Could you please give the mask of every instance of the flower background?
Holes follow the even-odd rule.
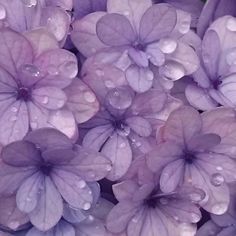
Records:
[[[0,0],[0,236],[236,236],[236,112],[236,0],[25,0]]]

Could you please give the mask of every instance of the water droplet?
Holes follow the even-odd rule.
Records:
[[[154,75],[152,71],[150,70],[149,70],[146,75],[146,79],[149,81],[152,81],[154,79]]]
[[[158,44],[160,49],[161,49],[162,52],[168,54],[172,53],[176,50],[177,46],[177,42],[174,39],[168,38],[164,39],[161,39]]]
[[[219,166],[218,167],[217,165],[216,170],[221,171],[223,170],[223,167]]]
[[[196,223],[200,221],[201,217],[200,215],[193,213],[191,213],[191,218],[193,223]]]
[[[18,108],[13,106],[11,109],[12,112],[16,113],[18,110]]]
[[[226,26],[228,30],[232,31],[236,31],[236,18],[232,17],[230,17],[227,21]]]
[[[83,207],[84,210],[89,210],[91,208],[91,204],[88,202],[84,204]]]
[[[102,77],[100,76],[104,76],[104,71],[101,69],[97,69],[95,72],[97,76]]]
[[[138,218],[137,217],[133,217],[132,220],[133,223],[138,223]]]
[[[49,100],[49,97],[48,96],[44,96],[42,102],[44,104],[48,104]]]
[[[96,101],[96,99],[95,95],[91,92],[90,91],[86,91],[84,94],[84,97],[87,102],[92,103]]]
[[[125,16],[129,16],[130,14],[131,13],[127,10],[128,11],[124,11],[123,13]]]
[[[110,80],[106,80],[104,83],[107,88],[114,88],[115,86],[115,84]]]
[[[120,148],[122,148],[126,147],[126,142],[125,144],[124,142],[120,144]]]
[[[57,107],[60,108],[64,106],[65,102],[64,100],[58,100],[57,103]]]
[[[167,205],[169,202],[167,198],[160,198],[159,201],[162,205]]]
[[[91,215],[89,215],[88,218],[89,221],[94,221],[94,217]]]
[[[174,216],[174,218],[177,222],[179,219],[179,217],[178,216]]]
[[[37,5],[37,0],[21,0],[23,4],[27,7],[33,7]]]
[[[221,215],[223,214],[227,211],[228,207],[228,204],[223,202],[219,203],[218,203],[214,205],[213,205],[211,213],[212,211],[212,213],[217,215]]]
[[[8,225],[8,227],[14,230],[16,230],[20,225],[21,224],[17,221],[11,221]]]
[[[227,64],[231,66],[234,65],[236,65],[236,50],[233,50],[229,52],[226,57]]]
[[[62,74],[67,77],[71,79],[75,78],[78,72],[78,68],[77,63],[73,61],[70,61],[60,66],[59,68]]]
[[[126,109],[131,106],[132,102],[132,97],[131,93],[129,89],[125,87],[121,87],[119,88],[115,88],[109,91],[106,96],[107,100],[112,107],[116,109]]]
[[[106,168],[107,171],[111,171],[112,170],[112,166],[111,165],[107,165]]]
[[[200,190],[199,192],[197,191],[189,194],[189,196],[190,200],[197,203],[198,202],[202,201],[205,197],[205,192]]]
[[[27,74],[31,76],[38,77],[40,76],[40,72],[38,68],[36,66],[29,64],[25,64],[21,67],[21,71],[25,74]]]
[[[190,30],[190,28],[191,18],[189,21],[189,18],[181,22],[180,26],[179,24],[179,29],[178,29],[180,33],[185,34]]]
[[[57,68],[53,65],[49,65],[47,70],[50,75],[55,76],[59,74],[59,72]]]
[[[217,186],[215,187],[220,186],[224,183],[225,179],[224,181],[224,176],[219,173],[214,173],[211,177],[211,181],[212,185]]]
[[[169,61],[163,68],[162,70],[163,74],[166,78],[171,80],[174,81],[175,81],[181,78],[185,75],[185,70],[184,68],[180,63],[172,61],[171,62]]]
[[[6,18],[6,11],[5,7],[1,4],[0,5],[0,20],[2,20]]]
[[[13,122],[17,120],[18,119],[17,116],[12,116],[10,119],[10,121],[14,121]]]
[[[135,142],[135,144],[138,148],[139,147],[142,145],[141,142]]]
[[[85,188],[86,184],[87,183],[83,180],[80,180],[77,184],[78,187],[82,189],[83,188]]]

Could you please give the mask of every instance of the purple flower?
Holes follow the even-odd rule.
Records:
[[[113,190],[115,195],[119,202],[111,211],[108,215],[107,220],[107,227],[110,231],[115,233],[126,232],[127,236],[146,235],[178,236],[187,234],[192,236],[195,235],[196,227],[193,223],[200,221],[201,215],[199,208],[191,201],[196,197],[201,199],[203,196],[203,192],[197,189],[182,188],[172,193],[166,194],[161,192],[159,188],[155,183],[155,181],[142,185],[133,180],[126,180],[113,186]]]
[[[236,57],[236,35],[235,33],[236,19],[231,16],[227,16],[220,18],[213,23],[204,35],[200,52],[201,64],[200,68],[193,74],[194,79],[198,84],[187,86],[185,93],[190,104],[200,110],[207,110],[212,109],[218,106],[218,104],[228,107],[235,107],[236,103],[235,96],[234,81],[236,77],[236,71],[235,67]]]
[[[200,115],[197,111],[190,107],[182,107],[171,113],[160,133],[162,141],[157,147],[148,154],[147,159],[149,168],[155,172],[160,174],[160,187],[162,191],[168,193],[173,191],[179,186],[186,184],[195,186],[203,189],[206,193],[205,199],[200,203],[202,207],[208,211],[218,215],[222,214],[227,210],[229,202],[229,191],[225,182],[230,182],[235,181],[235,173],[236,163],[230,158],[234,156],[235,150],[235,144],[233,138],[235,127],[235,122],[229,121],[227,116],[232,114],[230,112],[224,113],[224,110],[215,111]],[[214,133],[215,124],[220,131]],[[231,127],[231,131],[226,127]]]
[[[23,212],[28,213],[31,223],[39,229],[45,231],[53,227],[60,219],[63,213],[63,200],[73,207],[86,210],[90,209],[93,199],[93,195],[89,183],[104,178],[111,169],[110,163],[107,159],[95,152],[78,146],[73,146],[72,142],[63,134],[54,129],[46,128],[44,129],[39,129],[28,134],[23,141],[14,142],[6,146],[2,151],[2,162],[0,168],[0,193],[4,196],[16,193],[16,199],[17,207]]]
[[[49,31],[56,39],[62,46],[66,39],[69,29],[71,18],[65,10],[71,10],[72,6],[72,0],[23,0],[11,0],[10,2],[7,0],[0,0],[0,23],[2,27],[6,25],[18,32],[22,32],[29,31],[42,27]]]
[[[86,121],[94,115],[98,109],[98,103],[96,97],[88,87],[80,80],[74,79],[78,71],[76,57],[68,51],[62,49],[46,48],[32,38],[30,39],[32,44],[23,36],[15,32],[8,29],[3,29],[0,31],[1,39],[0,66],[0,72],[1,76],[0,81],[0,116],[0,142],[4,144],[21,139],[30,129],[34,129],[51,126],[57,128],[68,135],[71,138],[76,138],[78,134],[76,121],[80,123]],[[46,34],[41,33],[41,40]]]
[[[126,78],[130,86],[137,92],[144,92],[150,89],[153,84],[154,74],[149,65],[155,66],[159,68],[159,77],[162,79],[177,80],[183,77],[184,75],[193,73],[198,67],[198,59],[193,49],[178,38],[187,33],[189,29],[191,18],[183,14],[178,14],[174,8],[167,4],[160,4],[152,5],[150,1],[129,1],[125,0],[120,4],[113,0],[107,2],[108,10],[108,14],[101,12],[93,13],[88,15],[81,20],[75,22],[73,26],[73,31],[71,35],[73,42],[83,55],[87,57],[92,55],[97,52],[107,49],[107,53],[103,54],[105,61],[122,64],[122,68],[126,74]],[[115,62],[112,54],[117,53]],[[151,17],[155,14],[155,18]],[[124,64],[127,68],[123,68]]]

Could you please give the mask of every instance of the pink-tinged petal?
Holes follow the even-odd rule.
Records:
[[[178,159],[180,160],[176,160],[166,165],[166,167],[162,170],[160,178],[160,187],[163,192],[168,193],[172,192],[183,182],[184,170],[184,160],[182,159]]]
[[[57,7],[47,7],[43,9],[41,16],[41,20],[40,24],[48,29],[48,31],[52,33],[58,41],[63,41],[67,34],[69,29],[71,19],[69,15],[63,10]]]
[[[196,236],[210,236],[211,234],[216,235],[218,236],[217,232],[218,233],[220,232],[222,228],[217,225],[212,221],[209,221],[203,225],[197,232]]]
[[[1,162],[0,175],[0,191],[2,196],[6,195],[6,196],[14,194],[23,182],[25,180],[31,176],[35,173],[36,169],[32,167],[13,167],[5,164]]]
[[[88,57],[97,52],[101,49],[106,48],[106,45],[100,41],[97,35],[96,31],[96,27],[97,23],[101,17],[105,15],[105,13],[103,12],[97,12],[89,14],[80,20],[75,21],[72,26],[73,26],[73,30],[71,33],[71,37],[72,41],[78,50],[86,57]]]
[[[126,74],[126,78],[129,84],[133,90],[139,93],[141,93],[145,92],[151,88],[153,83],[154,75],[152,71],[148,68],[145,68],[139,67],[135,65],[132,65],[127,69]]]
[[[30,44],[26,39],[26,38],[15,32],[7,28],[5,28],[0,30],[0,46],[1,44],[0,51],[1,49],[0,58],[0,65],[14,76],[18,75],[17,74],[17,71],[21,65],[27,63],[31,63],[33,58],[33,52],[32,48]]]
[[[78,156],[71,161],[69,165],[64,167],[65,169],[69,169],[70,171],[80,175],[84,179],[87,181],[92,182],[97,181],[105,177],[111,169],[111,164],[110,160],[99,153],[90,149],[82,147],[77,145],[76,149]]]
[[[130,180],[125,180],[125,181],[115,184],[112,187],[113,192],[118,201],[127,200],[131,200],[137,192],[138,188],[139,188],[138,184],[134,181]]]
[[[90,189],[84,180],[80,177],[72,173],[62,170],[58,169],[54,169],[51,176],[58,190],[62,196],[64,200],[72,206],[76,208],[87,210],[91,208],[91,205],[93,200],[93,196],[91,195],[91,191]]]
[[[39,197],[40,199],[41,189],[44,183],[44,179],[43,175],[39,172],[37,172],[29,178],[24,181],[18,190],[16,196],[16,201],[18,209],[22,211],[22,212],[29,213],[34,210],[38,203]]]
[[[163,91],[159,89],[150,89],[150,90],[144,93],[136,95],[132,103],[131,110],[131,112],[135,115],[143,115],[155,114],[161,110],[164,106],[167,99],[166,93]]]
[[[29,128],[29,120],[27,108],[25,101],[17,100],[10,104],[9,105],[4,111],[2,111],[0,119],[0,141],[2,144],[6,144],[14,141],[22,139],[27,132]]]
[[[99,104],[97,99],[95,95],[91,89],[81,80],[77,79],[76,79],[64,90],[66,94],[68,99],[67,100],[66,106],[72,111],[75,116],[76,120],[78,123],[82,123],[87,121],[90,119],[98,112],[99,108]]]
[[[161,172],[165,166],[169,163],[179,159],[179,157],[182,153],[183,152],[182,148],[174,143],[168,142],[164,142],[166,143],[159,143],[157,147],[147,154],[147,164],[149,168],[153,171],[157,173]]]
[[[187,145],[190,151],[191,150],[197,151],[204,150],[209,150],[213,148],[217,145],[221,143],[221,139],[219,135],[215,134],[208,133],[210,134],[203,134],[195,136],[191,139]]]
[[[109,124],[110,125],[105,125],[96,127],[91,129],[88,131],[83,139],[83,146],[86,147],[94,149],[94,150],[99,151],[102,146],[106,141],[112,134],[114,132],[114,128]]]
[[[42,231],[46,231],[48,230],[57,224],[61,217],[63,212],[63,203],[62,199],[55,186],[49,177],[45,177],[44,183],[44,187],[41,190],[40,198],[38,202],[37,206],[29,215],[31,223],[37,228]]]
[[[147,46],[145,51],[149,58],[150,62],[156,66],[160,66],[164,64],[165,60],[165,56],[163,52],[161,50],[159,44],[159,42],[155,43],[152,43],[148,45]]]
[[[0,92],[5,93],[3,92],[8,93],[10,93],[15,92],[17,88],[17,84],[16,82],[10,73],[8,73],[5,69],[1,68],[0,68]]]
[[[114,88],[123,86],[127,84],[125,76],[125,73],[121,70],[112,65],[101,64],[90,64],[88,59],[87,61],[88,63],[85,62],[82,73],[86,75],[83,77],[83,81],[95,92],[97,96],[100,100],[104,99],[104,98],[109,90]]]
[[[196,71],[199,67],[200,61],[199,63],[199,59],[196,53],[192,47],[186,44],[179,42],[177,47],[175,51],[173,53],[169,54],[167,54],[166,58],[167,62],[168,60],[173,61],[182,65],[184,69],[183,73],[185,74],[183,75],[189,75]],[[178,71],[177,69],[176,73]]]
[[[9,228],[13,230],[17,230],[18,227],[22,225],[23,225],[29,221],[29,219],[27,215],[23,213],[18,209],[16,205],[16,201],[15,196],[10,196],[12,197],[2,198],[1,197],[0,204],[0,209],[1,213],[0,218],[0,224]],[[0,232],[1,236],[3,235]]]
[[[49,115],[48,122],[49,125],[50,123],[50,126],[57,129],[66,135],[73,141],[77,140],[78,138],[78,130],[77,123],[72,112],[66,109],[61,109],[57,111],[51,111]]]
[[[115,205],[108,215],[106,222],[107,227],[111,232],[118,233],[124,231],[128,224],[128,223],[138,210],[137,206],[138,205],[134,203],[129,201],[122,201],[122,202]]]
[[[56,110],[62,108],[65,104],[67,100],[66,94],[65,94],[62,90],[55,87],[42,87],[32,91],[32,98],[34,102],[34,103],[38,104],[38,105],[51,110]]]
[[[199,110],[210,110],[216,108],[218,104],[210,97],[207,91],[197,86],[193,85],[188,85],[185,90],[185,95],[189,103],[194,107]]]
[[[186,144],[192,137],[200,132],[202,127],[202,121],[200,115],[197,110],[187,106],[184,106],[172,112],[165,124],[163,135],[164,140],[174,141],[175,142],[181,144]]]
[[[100,40],[104,43],[110,46],[118,46],[131,45],[136,40],[136,36],[131,24],[127,18],[126,17],[116,13],[111,13],[101,17],[97,23],[96,28],[97,35]]]
[[[29,31],[25,32],[24,35],[29,41],[31,44],[33,48],[34,54],[36,57],[45,52],[48,50],[57,49],[59,48],[58,42],[53,35],[43,28],[38,28],[40,29],[36,29]]]
[[[4,163],[17,167],[32,166],[40,162],[41,160],[40,154],[39,150],[36,149],[35,145],[29,142],[25,141],[17,141],[12,143],[11,143],[3,148],[1,153],[1,157],[4,162]]]
[[[140,28],[139,32],[141,40],[144,42],[149,43],[157,40],[163,37],[167,37],[174,28],[176,24],[177,17],[176,12],[176,10],[169,5],[167,4],[156,4],[151,7],[146,11],[142,17],[140,24]]]
[[[127,171],[131,163],[132,159],[132,153],[130,145],[128,140],[124,137],[120,136],[116,133],[114,133],[107,141],[102,150],[102,153],[110,159],[112,163],[112,169],[107,178],[111,180],[116,180],[122,177]]]
[[[152,6],[152,4],[151,0],[141,1],[143,0],[122,0],[118,2],[114,0],[108,0],[107,3],[107,11],[110,13],[117,13],[123,15],[125,15],[129,20],[136,31],[137,32],[139,32],[139,25],[142,17],[148,8]]]
[[[132,47],[128,49],[128,54],[130,58],[137,66],[142,67],[148,67],[149,63],[149,59],[147,55],[144,51],[137,50]]]
[[[38,87],[45,86],[55,86],[61,88],[63,88],[69,85],[76,76],[78,72],[78,63],[76,58],[74,54],[66,50],[62,49],[55,49],[53,50],[49,50],[39,55],[36,59],[34,63],[42,72],[42,73],[46,74],[44,78],[40,80],[37,84]]]
[[[226,212],[230,201],[229,191],[228,187],[224,184],[220,186],[214,186],[211,182],[210,176],[203,169],[197,165],[191,165],[190,170],[190,176],[187,181],[189,180],[193,186],[200,188],[205,191],[206,195],[206,197],[199,204],[206,210],[211,213],[218,215],[220,215]]]
[[[208,30],[204,36],[202,43],[202,58],[206,69],[209,74],[210,77],[214,79],[217,78],[218,72],[218,71],[220,52],[221,47],[219,38],[216,32],[212,30]]]
[[[39,146],[41,150],[52,148],[60,147],[61,148],[66,148],[70,149],[72,148],[72,144],[69,138],[64,134],[55,129],[49,128],[41,128],[43,129],[38,129],[34,131],[27,134],[24,139],[35,144]]]
[[[139,116],[132,116],[134,117],[130,117],[125,120],[126,124],[137,134],[143,137],[147,137],[151,135],[152,131],[152,129],[151,125],[148,121],[148,120],[143,118]]]

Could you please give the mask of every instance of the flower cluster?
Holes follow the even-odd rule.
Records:
[[[0,236],[197,236],[236,236],[236,111],[236,0],[51,0],[0,0]]]

